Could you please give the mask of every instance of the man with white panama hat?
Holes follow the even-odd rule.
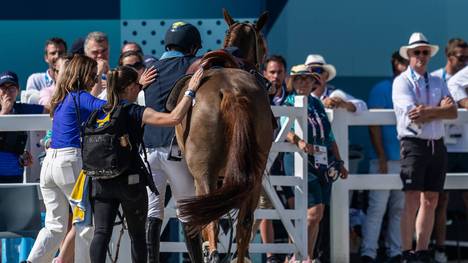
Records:
[[[334,87],[327,83],[336,77],[336,70],[334,66],[330,64],[327,64],[323,56],[316,54],[311,54],[307,56],[305,63],[309,68],[309,70],[318,74],[321,76],[321,80],[315,84],[315,88],[312,93],[312,97],[313,96],[320,99],[323,103],[325,107],[330,108],[343,108],[350,112],[360,113],[361,112],[367,110],[367,105],[363,100],[357,99],[341,90]]]
[[[394,79],[392,97],[397,123],[397,133],[400,140],[401,168],[400,176],[402,180],[405,197],[405,205],[401,218],[401,230],[403,262],[434,262],[428,250],[429,241],[434,221],[434,213],[437,203],[439,192],[443,191],[447,164],[447,153],[443,140],[444,132],[443,119],[452,119],[457,117],[457,109],[444,81],[440,77],[428,75],[427,68],[430,58],[436,54],[439,48],[435,45],[431,45],[422,33],[417,32],[412,34],[409,40],[409,44],[400,48],[399,52],[401,56],[409,60],[409,68]],[[416,249],[412,251],[412,238],[416,230]]]

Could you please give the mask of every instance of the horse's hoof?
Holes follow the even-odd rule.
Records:
[[[209,256],[209,263],[218,263],[220,262],[220,258],[219,254],[217,250],[214,250]]]
[[[246,257],[244,257],[244,263],[252,263],[250,259]],[[237,260],[239,259],[235,258],[230,262],[232,263],[236,263],[239,261]]]
[[[209,243],[210,242],[207,241],[203,242],[202,246],[203,260],[204,263],[210,263],[210,256],[209,247]]]

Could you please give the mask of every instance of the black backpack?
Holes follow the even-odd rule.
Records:
[[[135,153],[140,145],[132,145],[128,131],[129,117],[125,110],[127,105],[119,105],[112,111],[108,117],[109,119],[98,125],[98,114],[101,110],[95,110],[84,124],[83,131],[82,149],[83,169],[89,177],[101,179],[108,179],[116,177],[127,172],[135,159]],[[136,149],[132,151],[133,147],[137,147]]]

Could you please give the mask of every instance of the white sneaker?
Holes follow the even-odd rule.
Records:
[[[434,260],[438,263],[447,263],[448,261],[447,257],[445,253],[446,252],[443,252],[435,251],[434,256]]]

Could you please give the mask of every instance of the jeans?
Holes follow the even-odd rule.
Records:
[[[45,225],[40,231],[27,260],[35,263],[50,263],[55,255],[59,247],[67,232],[69,212],[69,199],[76,180],[82,167],[81,150],[77,148],[71,148],[53,149],[49,148],[41,169],[40,180],[40,186],[46,210]],[[89,255],[89,247],[92,236],[92,227],[76,227],[75,249],[75,263],[86,262],[90,262]]]
[[[369,205],[365,222],[364,222],[362,231],[363,237],[362,241],[361,254],[375,259],[377,254],[378,242],[383,218],[388,205],[388,217],[389,221],[386,237],[387,256],[392,257],[401,254],[400,218],[404,205],[404,195],[402,191],[398,190],[372,190],[369,194]],[[400,169],[400,165],[399,161],[387,161],[388,173],[395,173],[399,174]],[[371,160],[369,171],[371,173],[378,173],[378,160]]]
[[[125,216],[128,227],[128,231],[131,241],[132,262],[147,262],[146,229],[145,230],[147,216],[148,202],[145,186],[139,178],[139,174],[133,174],[129,176],[123,175],[113,179],[101,180],[92,180],[92,196],[91,200],[93,208],[94,221],[95,227],[94,235],[90,249],[91,263],[105,263],[106,259],[108,245],[111,238],[115,220],[120,204],[122,207],[124,217]]]

